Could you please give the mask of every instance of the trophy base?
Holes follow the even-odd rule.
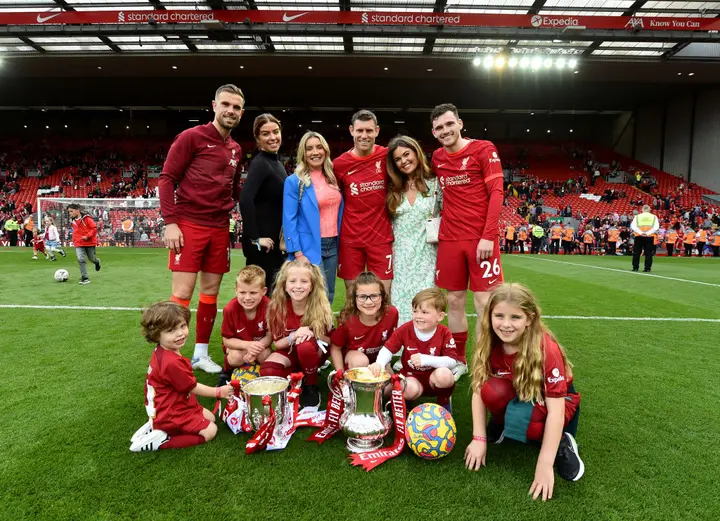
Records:
[[[373,440],[364,440],[356,438],[348,438],[346,442],[346,446],[350,453],[361,453],[370,452],[378,449],[382,447],[383,443],[383,439]]]

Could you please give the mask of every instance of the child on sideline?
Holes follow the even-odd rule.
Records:
[[[267,324],[266,316],[269,300],[266,296],[267,290],[265,283],[266,272],[256,264],[244,267],[239,273],[235,281],[235,297],[223,309],[222,331],[224,358],[223,371],[219,377],[218,385],[222,385],[229,381],[234,368],[242,368],[257,375],[258,368],[257,364],[262,362],[270,355],[271,336]]]
[[[327,345],[334,321],[334,317],[326,294],[323,274],[319,267],[311,264],[306,258],[284,262],[278,274],[274,290],[268,306],[267,319],[274,343],[273,352],[261,365],[260,372],[261,376],[276,376],[285,377],[293,371],[302,371],[304,375],[303,389],[300,398],[300,406],[305,407],[318,407],[321,401],[318,385],[318,369],[325,355],[320,343]]]
[[[372,272],[363,272],[357,278],[355,283],[350,287],[344,308],[340,314],[337,327],[331,335],[331,359],[336,370],[347,368],[365,367],[375,362],[379,351],[397,327],[399,314],[397,309],[389,304],[389,296],[380,279]]]
[[[541,496],[543,501],[552,498],[554,483],[553,463],[561,477],[570,481],[578,481],[584,473],[584,464],[580,458],[574,435],[577,429],[580,397],[573,387],[572,365],[552,334],[541,321],[540,310],[532,293],[521,284],[503,284],[491,293],[482,318],[481,331],[472,362],[472,400],[473,440],[466,449],[465,462],[468,469],[477,470],[486,463],[487,443],[501,443],[506,436],[522,442],[529,440],[542,441],[533,482],[529,492],[536,499]],[[486,429],[486,411],[492,415]]]
[[[149,421],[137,431],[131,440],[130,450],[136,452],[189,447],[213,440],[217,432],[214,415],[198,403],[195,395],[213,398],[226,398],[234,391],[230,385],[214,388],[198,383],[194,376],[190,360],[181,356],[180,352],[188,336],[188,322],[191,314],[188,309],[172,301],[164,301],[153,305],[143,313],[142,322],[143,335],[149,342],[157,344],[151,357],[145,385],[145,401]]]
[[[46,251],[45,244],[43,237],[39,232],[39,231],[36,227],[34,230],[34,236],[32,240],[33,248],[33,253],[32,260],[37,260],[38,256],[36,255],[41,252],[47,260],[49,257],[51,261],[57,260],[54,255],[50,256]]]
[[[450,399],[456,383],[451,369],[457,364],[456,346],[450,330],[439,322],[443,320],[448,304],[447,296],[438,288],[431,288],[420,291],[412,300],[412,321],[404,324],[395,331],[377,355],[377,361],[368,367],[375,376],[390,362],[392,355],[404,347],[401,360],[403,366],[400,373],[406,377],[405,400],[412,401],[423,395],[437,395],[437,403],[451,410]]]

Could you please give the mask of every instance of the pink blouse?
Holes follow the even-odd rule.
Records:
[[[320,215],[320,229],[322,238],[333,237],[338,236],[338,226],[337,228],[338,217],[341,201],[341,195],[338,189],[328,184],[325,177],[321,171],[311,171],[310,174],[313,186],[318,203]]]

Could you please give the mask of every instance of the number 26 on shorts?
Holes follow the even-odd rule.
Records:
[[[494,258],[491,263],[489,260],[483,260],[479,265],[481,270],[484,270],[482,278],[487,278],[496,277],[501,274],[501,268],[498,262],[498,258]]]

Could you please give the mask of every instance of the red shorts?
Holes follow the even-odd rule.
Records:
[[[502,284],[504,280],[500,258],[500,249],[498,239],[495,240],[492,255],[478,264],[476,255],[479,238],[470,240],[452,241],[440,240],[438,248],[435,283],[438,287],[451,291],[463,291],[469,289],[474,292],[483,292],[490,291],[498,285]]]
[[[198,407],[197,412],[193,412],[184,417],[176,419],[172,422],[167,422],[159,423],[153,422],[153,428],[165,431],[170,436],[186,434],[197,434],[209,426],[210,420],[205,418],[202,407]]]
[[[341,279],[348,280],[355,280],[359,274],[366,270],[372,272],[382,280],[393,280],[393,265],[392,242],[371,246],[345,244],[341,239],[339,245],[338,266],[338,275]]]
[[[201,272],[212,273],[226,273],[230,271],[230,255],[229,232],[224,228],[213,228],[199,225],[180,220],[177,224],[183,235],[184,244],[179,255],[170,250],[168,266],[171,271],[195,273]]]
[[[289,369],[292,371],[302,371],[302,367],[297,354],[297,350],[294,345],[291,349],[285,349],[273,351],[273,352],[282,356],[287,359],[290,363]],[[322,352],[318,345],[318,350],[320,357],[320,366],[324,361],[328,355]]]

